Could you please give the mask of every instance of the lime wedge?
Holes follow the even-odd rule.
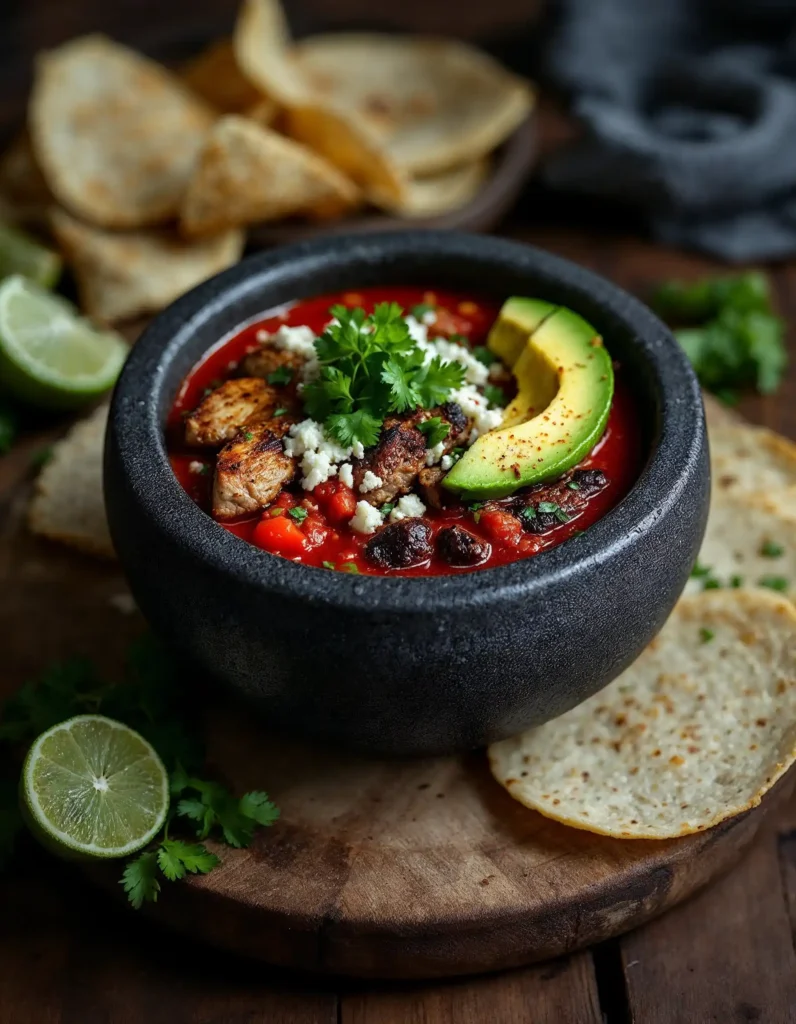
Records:
[[[128,351],[125,342],[114,333],[100,331],[79,315],[71,304],[39,287],[19,274],[0,282],[0,385],[12,396],[40,407],[54,409],[76,408],[98,397],[110,389],[116,381]]]
[[[21,274],[44,288],[51,288],[58,282],[62,268],[62,260],[57,253],[43,246],[26,233],[0,223],[0,278]]]
[[[82,715],[57,725],[44,733],[33,743],[24,764],[21,785],[24,808],[33,832],[49,848],[66,856],[80,855],[99,858],[124,857],[144,847],[163,826],[169,806],[168,775],[162,762],[150,744],[126,725],[98,715]]]

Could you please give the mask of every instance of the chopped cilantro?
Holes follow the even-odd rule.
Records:
[[[279,407],[273,411],[273,417],[281,416],[287,413],[288,409],[285,407]]]
[[[540,513],[547,514],[555,514],[559,510],[559,506],[555,503],[549,502],[538,502],[537,508]]]
[[[743,577],[739,575],[733,575],[730,579],[730,588],[737,589],[743,587]]]
[[[290,367],[282,366],[268,374],[267,381],[273,385],[287,385],[293,380],[294,371]]]
[[[580,485],[573,480],[569,481],[567,485],[568,489],[575,491],[580,491]]]
[[[395,507],[395,503],[387,502],[380,507],[380,511],[383,516],[387,516],[392,512]]]
[[[247,430],[243,432],[244,441],[251,442],[254,436],[252,432]]]
[[[467,506],[471,511],[475,511],[479,510],[483,508],[486,502],[480,502],[476,501],[476,502],[471,503]]]
[[[471,350],[474,357],[481,363],[488,368],[492,366],[497,360],[494,354],[485,346],[477,346]]]
[[[704,590],[721,589],[722,586],[718,579],[713,577],[709,577],[704,580],[703,587]]]
[[[691,571],[690,576],[692,578],[703,578],[709,576],[712,572],[711,567],[702,565],[697,561]]]
[[[703,643],[708,643],[715,637],[715,632],[705,627],[701,627],[699,631],[700,638]]]
[[[335,566],[333,562],[329,561],[324,561],[323,560],[322,565],[325,569],[334,570]]]
[[[442,420],[440,416],[435,416],[419,424],[418,428],[426,437],[427,447],[432,448],[443,441],[450,434],[450,424]]]
[[[777,558],[784,554],[784,547],[777,543],[769,540],[766,540],[762,545],[760,549],[760,555],[769,558]]]
[[[787,578],[778,576],[764,576],[759,581],[759,586],[781,592],[786,591],[789,587],[789,581]]]
[[[302,523],[308,516],[308,512],[302,506],[297,506],[288,510],[288,515],[298,523]]]
[[[339,570],[351,574],[359,574],[359,570],[355,563],[348,562],[346,563],[342,563]]]
[[[569,522],[571,518],[563,509],[559,507],[554,514],[560,523],[565,523]]]
[[[435,307],[427,303],[422,303],[412,306],[411,313],[414,318],[419,321],[428,313],[434,311]]]
[[[504,406],[506,399],[505,394],[501,388],[495,385],[487,384],[484,388],[484,396],[487,400],[490,406],[499,408]]]
[[[530,520],[537,518],[537,513],[533,506],[529,505],[523,509],[521,513],[521,517]]]
[[[306,415],[322,422],[333,437],[347,448],[358,442],[367,447],[377,442],[385,416],[393,413],[402,413],[418,407],[431,408],[444,402],[452,390],[462,385],[465,370],[459,363],[447,362],[437,355],[426,364],[424,355],[412,338],[400,307],[394,303],[380,303],[369,317],[362,308],[349,309],[336,305],[330,311],[335,320],[315,342],[316,353],[321,366],[319,378],[305,386],[303,394]]]
[[[784,339],[784,323],[774,314],[767,277],[759,271],[708,279],[691,284],[669,282],[661,286],[653,299],[653,304],[662,315],[683,323],[699,324],[675,332],[702,385],[726,402],[737,402],[739,388],[752,385],[761,393],[771,393],[779,386],[787,361]]]
[[[475,510],[473,514],[473,519],[476,524],[479,524],[482,514],[480,508]]]
[[[453,448],[449,454],[449,456],[454,464],[461,459],[465,452],[465,448],[456,446],[458,447]]]

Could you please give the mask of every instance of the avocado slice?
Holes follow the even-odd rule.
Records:
[[[487,340],[487,346],[509,369],[513,368],[526,346],[529,336],[559,307],[544,300],[519,297],[512,297],[505,302]]]
[[[522,487],[557,477],[581,461],[599,440],[605,429],[613,397],[614,379],[611,359],[595,329],[573,311],[558,306],[534,327],[512,369],[518,385],[518,394],[507,409],[502,427],[479,437],[443,480],[444,486],[454,492],[476,498],[500,498]],[[533,300],[510,299],[508,305]],[[497,329],[492,330],[500,338],[508,337]],[[502,350],[510,353],[508,344]]]

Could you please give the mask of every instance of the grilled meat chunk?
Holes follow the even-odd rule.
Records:
[[[427,445],[425,435],[417,428],[420,423],[437,416],[450,425],[451,429],[444,442],[444,452],[448,453],[468,436],[472,422],[463,412],[459,404],[451,402],[430,410],[420,410],[402,418],[390,417],[385,422],[381,437],[377,445],[367,450],[363,459],[354,461],[353,466],[355,488],[358,492],[366,472],[370,471],[381,478],[383,484],[363,495],[364,499],[376,507],[410,492],[425,466]]]
[[[381,479],[381,484],[363,495],[364,500],[375,506],[379,506],[409,492],[425,464],[426,454],[426,440],[423,434],[410,423],[392,418],[385,421],[380,440],[375,446],[367,450],[363,458],[353,462],[354,489],[358,492],[366,472],[370,471]]]
[[[218,455],[213,490],[213,512],[218,519],[232,519],[241,515],[253,513],[267,506],[277,495],[283,486],[291,481],[296,471],[296,461],[284,453],[282,438],[292,423],[296,422],[295,417],[284,416],[252,423],[221,450]]]
[[[227,381],[207,395],[186,421],[185,430],[186,442],[191,445],[216,447],[235,437],[243,426],[254,418],[264,418],[275,407],[277,400],[277,391],[262,380],[254,377],[247,377]]]
[[[519,494],[495,504],[510,512],[518,518],[527,532],[538,534],[546,533],[579,512],[589,497],[603,489],[608,483],[608,478],[601,469],[589,470],[575,470],[556,480],[531,487]]]
[[[471,567],[481,563],[487,559],[491,553],[491,547],[487,542],[482,541],[466,530],[456,525],[452,525],[441,530],[436,537],[437,551],[441,558],[453,567]]]
[[[432,539],[432,532],[429,526],[418,518],[407,518],[381,528],[365,546],[365,556],[376,566],[387,569],[407,568],[421,564],[430,558],[433,550]]]
[[[305,361],[299,354],[278,349],[272,346],[265,345],[256,351],[251,353],[244,358],[241,364],[241,369],[247,376],[261,378],[266,380],[270,374],[279,369],[286,368],[293,371],[294,378],[303,365]]]
[[[444,490],[441,483],[445,475],[444,471],[437,466],[425,468],[418,473],[417,490],[425,505],[437,509],[444,507],[445,503],[453,498],[452,494]]]

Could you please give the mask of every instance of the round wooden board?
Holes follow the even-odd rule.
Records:
[[[461,758],[403,762],[369,762],[302,747],[268,735],[263,724],[236,710],[220,707],[207,709],[207,734],[211,769],[237,790],[267,789],[283,810],[281,823],[259,835],[250,850],[223,850],[223,865],[209,876],[166,887],[158,904],[147,911],[152,918],[207,941],[274,964],[363,977],[419,978],[494,970],[557,956],[628,930],[678,903],[731,865],[752,840],[769,810],[793,789],[792,772],[757,809],[709,831],[667,842],[613,840],[566,828],[523,808],[492,780],[482,751]],[[117,609],[125,587],[118,571],[26,535],[22,522],[31,445],[16,450],[0,469],[0,621],[3,625],[5,664],[2,688],[5,694],[55,659],[81,653],[92,656],[105,671],[117,670],[131,638],[142,631],[143,621]],[[119,899],[119,865],[113,864],[95,878]]]

